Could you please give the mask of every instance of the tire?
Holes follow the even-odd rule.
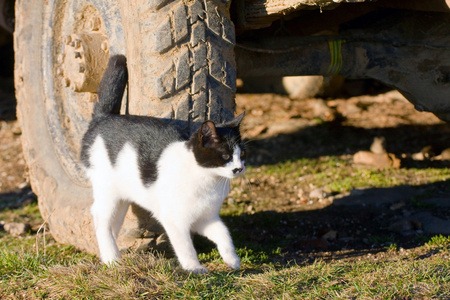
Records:
[[[134,71],[130,75],[130,99],[143,99],[129,104],[130,114],[147,115],[154,115],[162,118],[182,120],[181,127],[192,133],[200,122],[209,119],[219,123],[231,119],[235,110],[234,95],[236,88],[236,67],[234,55],[235,34],[233,25],[230,19],[227,5],[220,1],[202,0],[189,1],[188,6],[181,1],[159,0],[146,0],[136,10],[136,7],[124,6],[128,27],[128,62]]]
[[[90,120],[96,95],[95,91],[109,54],[123,53],[128,57],[130,78],[128,92],[124,98],[122,111],[132,114],[151,115],[177,120],[186,130],[193,131],[196,123],[208,119],[223,121],[232,118],[234,109],[235,67],[233,50],[234,30],[229,18],[226,5],[220,2],[214,9],[207,7],[214,2],[193,2],[187,7],[180,1],[141,1],[138,7],[129,7],[125,0],[119,2],[103,0],[68,1],[61,0],[45,1],[29,0],[16,2],[16,22],[14,42],[15,52],[15,81],[18,119],[22,127],[22,144],[29,171],[31,185],[38,197],[40,211],[57,241],[73,245],[90,253],[97,253],[97,244],[89,211],[92,203],[92,191],[79,162],[80,142]],[[151,248],[164,251],[168,249],[168,242],[162,229],[148,213],[132,205],[127,215],[118,240],[119,248],[141,250]],[[170,32],[173,39],[169,47],[161,48],[164,43],[160,39],[167,28],[167,16],[171,27]],[[91,65],[76,65],[80,74],[73,74],[73,62],[78,62],[82,55]],[[166,19],[165,28],[151,26],[150,20]],[[201,18],[194,17],[194,6],[207,12]],[[198,54],[199,43],[206,49],[206,56]],[[219,35],[213,21],[214,17],[220,24]],[[82,40],[83,46],[74,44],[74,38]],[[151,83],[157,87],[155,91],[148,90]],[[95,51],[96,59],[86,58]],[[184,13],[187,21],[197,20],[183,24]],[[204,39],[199,27],[205,28]],[[166,66],[168,61],[172,63],[168,70]],[[141,14],[139,21],[135,18],[137,14]]]

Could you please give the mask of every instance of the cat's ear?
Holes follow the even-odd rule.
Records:
[[[236,128],[234,127],[239,127],[241,122],[244,117],[245,113],[245,111],[238,116],[232,120],[228,122],[223,124],[225,127]]]
[[[207,121],[203,122],[200,128],[199,134],[202,142],[203,147],[210,147],[219,142],[219,137],[218,137],[216,128],[215,124],[211,121]]]

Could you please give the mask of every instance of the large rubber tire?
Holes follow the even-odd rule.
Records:
[[[130,75],[130,99],[142,99],[129,104],[130,114],[155,115],[159,117],[187,121],[181,126],[192,132],[199,122],[209,119],[219,123],[232,118],[234,110],[234,95],[236,88],[236,67],[234,55],[235,31],[229,16],[227,1],[205,0],[181,1],[159,0],[146,0],[137,8],[132,5],[123,5],[128,30],[127,34],[128,62],[133,70]]]
[[[42,216],[48,222],[52,235],[60,242],[67,243],[92,253],[97,253],[97,245],[89,210],[92,203],[92,192],[78,161],[81,138],[89,122],[93,106],[94,93],[72,91],[61,83],[61,53],[64,48],[64,37],[84,30],[86,20],[92,13],[101,20],[101,32],[107,36],[109,54],[122,53],[128,57],[130,79],[128,93],[128,102],[124,103],[122,111],[128,110],[131,114],[151,115],[180,120],[183,127],[192,131],[196,123],[205,119],[228,120],[234,115],[235,67],[233,51],[234,30],[229,18],[227,6],[222,3],[191,1],[187,6],[181,1],[140,1],[137,8],[125,0],[119,2],[102,0],[67,1],[63,0],[43,1],[28,0],[16,2],[15,55],[15,82],[18,105],[18,118],[22,127],[22,140],[24,153],[29,169],[31,185],[37,195]],[[118,241],[120,248],[144,249],[151,248],[166,250],[168,245],[162,230],[155,220],[136,206],[131,206]]]

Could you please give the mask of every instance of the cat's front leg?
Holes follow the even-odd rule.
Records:
[[[197,254],[192,241],[189,228],[183,224],[178,224],[178,222],[164,221],[166,222],[162,222],[165,229],[169,237],[169,238],[179,262],[184,270],[196,274],[204,274],[209,272],[205,267],[201,265],[197,258]]]
[[[206,237],[212,241],[217,245],[219,252],[225,263],[232,269],[236,270],[240,268],[240,259],[236,254],[234,245],[229,232],[227,228],[220,218],[218,216],[210,220],[202,221],[194,225],[194,231]]]

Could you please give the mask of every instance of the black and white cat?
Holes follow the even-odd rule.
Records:
[[[111,57],[98,90],[99,101],[95,106],[92,120],[82,142],[81,159],[93,188],[94,202],[91,209],[102,263],[113,263],[121,258],[116,241],[130,202],[134,203],[148,210],[162,224],[168,235],[177,257],[183,269],[196,273],[205,273],[209,271],[199,263],[190,234],[194,232],[205,236],[214,242],[226,264],[233,269],[240,268],[240,261],[227,228],[218,215],[223,201],[229,192],[231,179],[241,175],[245,170],[245,150],[240,137],[239,127],[243,113],[230,122],[216,126],[212,121],[205,121],[200,127],[188,140],[182,138],[179,132],[173,127],[162,121],[152,117],[125,115],[119,115],[121,101],[128,77],[125,57],[121,55]]]

